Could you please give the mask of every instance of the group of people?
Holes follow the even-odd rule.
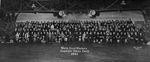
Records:
[[[143,33],[142,29],[139,29],[135,27],[133,22],[130,20],[116,20],[100,21],[96,21],[90,20],[92,21],[62,21],[44,22],[40,22],[34,21],[28,22],[30,21],[24,22],[16,22],[15,32],[14,35],[13,42],[26,43],[34,42],[39,43],[54,43],[52,42],[61,43],[69,43],[78,42],[95,43],[120,43],[125,44],[129,43],[140,44],[146,43],[146,42],[143,38]]]

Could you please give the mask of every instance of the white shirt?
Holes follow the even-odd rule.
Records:
[[[54,25],[51,25],[51,29],[54,29]]]
[[[19,38],[20,34],[21,33],[16,33],[16,37]]]
[[[28,38],[29,37],[29,33],[26,33],[25,36],[25,38]]]

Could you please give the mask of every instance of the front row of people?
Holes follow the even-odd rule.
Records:
[[[79,42],[94,43],[121,43],[126,44],[130,43],[139,44],[145,44],[146,42],[143,38],[143,37],[142,33],[137,33],[139,32],[132,33],[128,32],[122,33],[119,35],[116,31],[116,34],[109,32],[110,33],[104,32],[104,34],[101,33],[103,32],[93,32],[95,33],[89,32],[83,32],[83,33],[81,32],[77,33],[79,32],[75,33],[67,32],[68,33],[62,32],[46,32],[42,33],[44,32],[40,33],[39,32],[37,33],[33,33],[35,32],[30,33],[28,32],[21,34],[18,32],[17,32],[15,37],[13,41],[13,42],[26,43],[32,43],[30,42],[36,43],[34,42],[39,43],[54,43],[52,42],[61,43],[68,43]]]

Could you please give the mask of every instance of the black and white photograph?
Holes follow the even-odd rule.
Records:
[[[150,0],[0,0],[0,62],[150,62]]]

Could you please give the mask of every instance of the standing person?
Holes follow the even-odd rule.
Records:
[[[36,42],[37,40],[37,35],[34,31],[33,38],[33,42]]]
[[[49,32],[47,30],[46,35],[46,41],[49,42]]]
[[[39,44],[40,40],[40,32],[38,30],[37,35],[37,41]]]
[[[82,36],[82,41],[85,42],[86,35],[85,31]]]
[[[75,41],[78,41],[78,36],[79,34],[78,29],[79,28],[75,27],[74,35],[75,39]]]
[[[25,35],[25,43],[29,42],[29,32],[26,32]]]
[[[96,43],[97,37],[96,39],[97,35],[96,31],[94,31],[93,36],[93,42]]]
[[[23,34],[24,34],[22,30],[20,33],[20,38],[19,42],[22,42],[23,40]]]
[[[115,37],[116,37],[117,44],[118,43],[120,43],[120,37],[121,39],[120,32],[117,32]]]
[[[26,43],[26,38],[25,37],[26,33],[24,31],[23,34],[23,38],[22,36],[23,40],[24,41],[21,41]]]
[[[20,33],[18,31],[15,36],[16,38],[16,42],[18,42],[20,38]]]
[[[44,36],[42,36],[41,43],[46,43],[46,37]]]
[[[100,40],[99,36],[99,32],[97,30],[96,32],[96,41],[94,42],[98,43]]]
[[[73,39],[73,33],[72,35],[71,31],[69,31],[68,38],[68,42],[71,43],[72,43]]]
[[[110,31],[107,27],[106,34],[106,43],[107,43],[111,42],[109,41],[110,35]]]
[[[142,29],[139,29],[139,31],[138,35],[140,40],[140,44],[146,44],[147,43],[145,39],[144,41],[144,35],[142,34],[144,34]]]
[[[93,38],[92,33],[90,30],[89,35],[88,40],[89,38],[88,42],[91,43],[92,43],[92,36]]]
[[[51,36],[51,42],[54,42],[55,40],[55,31],[52,31]]]
[[[140,44],[138,33],[136,30],[134,33],[135,42],[133,43],[137,44]]]
[[[64,43],[64,40],[65,36],[63,32],[62,31],[60,35],[62,40],[61,42]]]
[[[47,34],[48,38],[48,42],[51,42],[52,40],[52,32],[49,28],[49,30]]]
[[[65,34],[65,38],[64,39],[66,43],[68,43],[69,33],[69,31],[65,31],[64,36]]]
[[[59,40],[60,36],[57,32],[55,40],[56,43],[60,43],[60,38]]]

